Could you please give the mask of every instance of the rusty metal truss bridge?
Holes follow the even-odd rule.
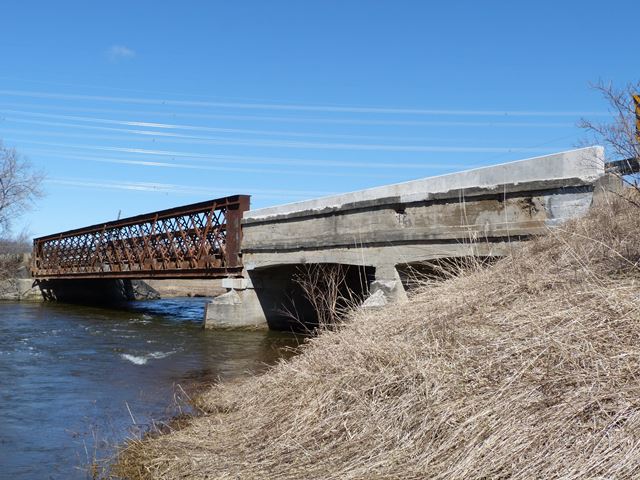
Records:
[[[34,239],[31,270],[33,277],[39,280],[87,278],[219,278],[241,276],[242,262],[240,248],[242,236],[241,221],[243,213],[249,209],[249,195],[236,195],[228,197],[145,214],[46,236]]]

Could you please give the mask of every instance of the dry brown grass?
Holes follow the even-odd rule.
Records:
[[[618,201],[592,211],[587,218],[555,230],[488,268],[479,268],[463,276],[427,286],[404,305],[358,314],[338,331],[324,333],[306,344],[302,354],[249,381],[215,387],[200,399],[206,414],[170,434],[130,444],[122,456],[119,470],[132,478],[289,479],[335,479],[638,478],[640,474],[640,301],[638,291],[640,248],[640,214],[626,202]]]

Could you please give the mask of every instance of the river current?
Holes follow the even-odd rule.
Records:
[[[257,373],[284,356],[297,344],[296,338],[289,334],[261,331],[210,331],[201,329],[205,299],[169,299],[163,300],[132,302],[116,310],[49,303],[0,303],[0,479],[90,479],[89,466],[96,461],[103,464],[113,457],[116,447],[124,441],[145,431],[156,422],[162,422],[189,409],[185,401],[198,386]]]

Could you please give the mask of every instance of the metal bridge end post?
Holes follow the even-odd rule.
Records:
[[[249,210],[250,204],[250,196],[246,195],[238,195],[238,201],[229,205],[225,214],[226,226],[226,239],[225,243],[226,257],[226,266],[229,268],[236,268],[242,266],[241,256],[240,252],[242,239],[242,228],[241,223],[244,212]]]

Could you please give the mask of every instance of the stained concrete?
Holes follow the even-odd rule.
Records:
[[[232,289],[227,292],[214,298],[210,303],[206,305],[205,316],[205,326],[219,328],[254,328],[263,329],[268,327],[268,320],[263,307],[257,295],[256,290],[250,289],[236,290]]]

